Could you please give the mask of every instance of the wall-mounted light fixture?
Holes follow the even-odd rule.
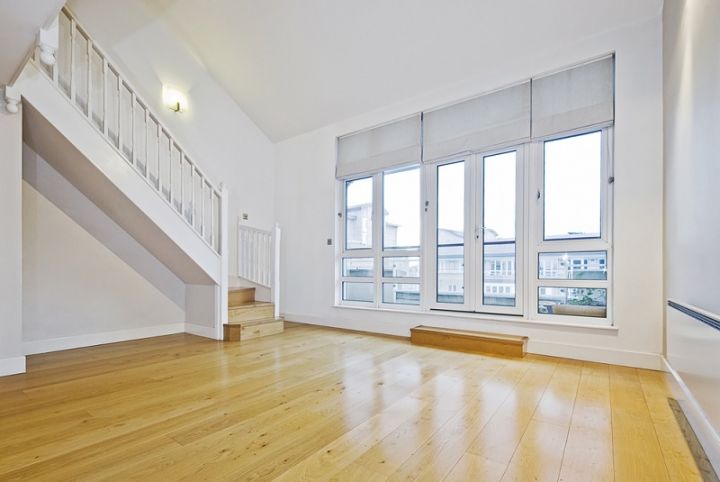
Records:
[[[187,110],[187,104],[188,104],[186,96],[181,92],[175,88],[171,86],[165,86],[164,84],[162,94],[163,98],[163,102],[165,106],[172,110],[176,112],[182,112]]]

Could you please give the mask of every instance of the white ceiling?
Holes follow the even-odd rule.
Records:
[[[33,46],[39,29],[55,16],[65,2],[61,0],[0,0],[0,19],[2,23],[0,27],[0,85],[9,83],[13,80]]]
[[[161,17],[185,39],[195,54],[245,111],[274,142],[422,94],[501,66],[511,56],[534,51],[546,53],[564,42],[585,38],[659,14],[663,0],[236,0],[142,0],[151,15]]]

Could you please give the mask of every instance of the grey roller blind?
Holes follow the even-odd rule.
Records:
[[[423,124],[423,161],[428,162],[464,152],[477,151],[501,144],[529,139],[530,135],[530,80],[523,83],[429,112],[424,113]]]
[[[576,67],[532,80],[532,137],[539,137],[614,120],[614,56],[609,56]]]
[[[418,114],[411,117],[374,128],[338,138],[336,176],[338,178],[375,171],[411,163],[419,163],[421,156],[421,116]]]

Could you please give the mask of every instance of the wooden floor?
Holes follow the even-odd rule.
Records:
[[[672,386],[664,373],[535,356],[519,360],[467,354],[410,345],[405,341],[300,325],[280,334],[240,344],[226,344],[188,335],[177,335],[28,357],[28,374],[0,378],[0,480],[274,480],[409,480],[628,481],[699,480],[698,472],[667,401]]]

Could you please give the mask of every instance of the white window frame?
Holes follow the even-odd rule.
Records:
[[[530,229],[532,233],[530,256],[529,276],[530,280],[528,313],[530,320],[558,322],[585,325],[597,324],[601,320],[614,327],[613,308],[613,279],[614,275],[613,258],[613,224],[612,220],[613,208],[613,127],[609,125],[600,125],[566,132],[534,140],[532,144],[534,162],[531,171],[531,183],[536,189],[537,195],[531,201],[533,213]],[[544,240],[544,150],[545,142],[593,133],[601,132],[601,141],[600,238],[560,239]],[[607,251],[606,267],[608,280],[539,280],[539,253],[582,252],[583,251]],[[606,290],[606,318],[583,316],[544,314],[538,312],[538,291],[540,287],[559,288],[601,288]]]
[[[431,310],[446,311],[457,311],[488,315],[506,315],[523,316],[525,303],[526,231],[525,227],[526,211],[525,181],[526,177],[527,153],[526,144],[512,145],[449,159],[425,166],[427,179],[428,207],[426,238],[428,239],[424,251],[427,262],[425,290],[426,307]],[[484,203],[484,173],[483,164],[485,158],[516,151],[516,204],[515,223],[516,265],[515,306],[509,307],[484,304],[483,288],[484,284],[484,232],[483,227]],[[464,303],[441,303],[437,301],[437,171],[439,167],[465,161],[464,264]]]
[[[347,306],[370,307],[392,310],[408,310],[417,311],[421,310],[424,296],[423,283],[423,258],[422,253],[424,226],[422,202],[424,198],[422,165],[411,164],[370,174],[363,174],[342,179],[338,183],[337,200],[341,209],[338,213],[338,218],[336,238],[339,240],[336,258],[336,275],[337,283],[335,296],[336,304]],[[416,248],[395,248],[385,249],[383,245],[384,227],[384,175],[409,170],[414,168],[419,169],[420,179],[420,204],[418,208],[420,215],[420,246]],[[373,183],[372,214],[372,247],[368,249],[347,249],[346,238],[346,186],[348,182],[372,177]],[[418,305],[391,303],[385,303],[382,296],[383,283],[404,284],[419,284],[420,301]],[[384,277],[383,260],[387,257],[416,257],[420,259],[420,273],[418,278],[392,277]],[[374,302],[367,302],[343,299],[343,286],[344,282],[364,282],[373,283]],[[343,260],[352,258],[373,258],[373,277],[343,277]]]
[[[377,219],[376,209],[378,202],[378,184],[377,180],[378,174],[361,174],[344,179],[339,182],[339,196],[341,209],[338,213],[340,236],[335,236],[340,242],[339,256],[336,261],[338,285],[335,302],[350,306],[374,306],[377,302],[377,285],[378,269],[375,251],[378,245],[377,232]],[[372,248],[365,248],[347,249],[346,222],[346,192],[347,186],[350,182],[371,178],[373,183],[372,192],[372,207],[371,214],[372,236]],[[359,258],[363,259],[368,258],[373,259],[373,277],[345,277],[343,271],[343,259]],[[345,282],[369,283],[373,285],[374,301],[370,302],[351,300],[345,300],[343,296],[343,287]]]
[[[384,249],[382,242],[384,226],[383,205],[383,171],[355,175],[337,181],[336,205],[340,207],[336,221],[336,263],[335,306],[379,309],[383,311],[415,312],[419,311],[481,319],[516,320],[574,326],[612,327],[614,302],[613,289],[614,268],[613,259],[613,123],[607,123],[566,132],[481,152],[455,156],[432,163],[419,165],[421,188],[421,244],[419,249]],[[601,173],[601,237],[590,239],[544,240],[543,226],[544,204],[544,142],[598,131],[602,132]],[[516,307],[482,306],[483,277],[482,236],[474,231],[482,225],[482,173],[478,172],[483,158],[513,150],[517,151],[516,252]],[[436,266],[437,166],[465,161],[465,266],[464,275],[465,295],[464,304],[436,303]],[[345,250],[345,188],[347,181],[373,177],[373,207],[372,211],[373,249]],[[607,288],[607,318],[538,313],[538,291],[539,287]],[[607,252],[607,280],[538,280],[539,253],[601,251]],[[383,274],[383,258],[406,256],[420,258],[420,278],[388,278]],[[382,299],[383,283],[420,284],[420,305],[384,303]],[[374,302],[342,300],[343,282],[373,282]],[[343,258],[373,258],[373,277],[344,277],[342,272]],[[386,170],[392,172],[418,167],[418,163]],[[474,275],[467,267],[474,266]]]
[[[387,170],[378,173],[380,184],[380,202],[378,208],[379,229],[378,260],[379,277],[378,286],[378,306],[390,309],[403,309],[420,310],[423,303],[423,285],[422,280],[423,258],[422,254],[424,223],[422,206],[424,197],[423,184],[423,170],[421,165],[416,164]],[[412,169],[418,169],[419,177],[419,188],[420,194],[418,206],[420,245],[416,247],[402,247],[386,249],[384,245],[384,229],[385,223],[384,204],[384,175],[406,171]],[[418,305],[395,303],[386,303],[383,299],[383,287],[384,283],[401,284],[418,284],[420,299]],[[418,278],[390,277],[384,277],[384,258],[415,257],[419,258],[420,267]]]

